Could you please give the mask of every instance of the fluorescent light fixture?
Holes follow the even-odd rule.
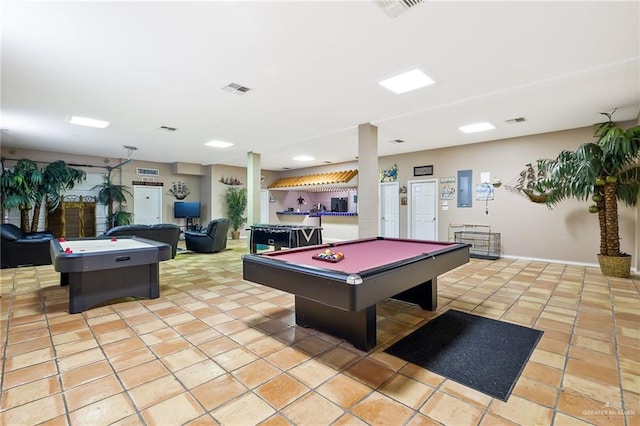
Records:
[[[76,125],[86,126],[90,127],[99,128],[105,128],[109,126],[111,122],[100,120],[84,117],[77,116],[73,116],[69,119],[69,123]]]
[[[213,140],[211,141],[206,143],[205,145],[212,147],[219,148],[226,148],[230,147],[234,145],[233,143],[219,140]]]
[[[314,157],[306,156],[307,155],[303,155],[295,157],[292,159],[296,161],[301,161],[303,162],[307,161],[311,161],[315,159]]]
[[[496,127],[495,126],[488,122],[480,122],[482,123],[477,123],[459,127],[459,131],[460,130],[465,133],[472,133],[484,131],[493,129]]]
[[[434,82],[431,78],[418,69],[414,69],[379,82],[379,84],[397,94],[401,94],[407,92],[433,84]]]

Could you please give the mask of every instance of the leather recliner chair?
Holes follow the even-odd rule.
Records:
[[[209,222],[206,228],[203,227],[200,232],[193,232],[191,231],[185,232],[185,241],[187,250],[189,250],[201,253],[215,253],[226,249],[227,241],[227,236],[229,229],[229,220],[225,218],[214,219]]]
[[[4,223],[1,226],[1,243],[0,250],[1,268],[11,268],[26,265],[48,265],[52,263],[50,255],[50,240],[56,237],[49,231],[24,233],[20,228],[12,224]]]
[[[181,231],[179,226],[174,224],[154,224],[150,225],[136,224],[130,225],[123,225],[112,228],[103,234],[103,236],[135,236],[165,243],[171,245],[172,255],[172,259],[176,257],[178,243]]]

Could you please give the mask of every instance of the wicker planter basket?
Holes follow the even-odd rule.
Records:
[[[630,278],[631,262],[632,257],[630,255],[616,256],[605,256],[598,254],[597,256],[601,271],[606,276],[621,278]]]

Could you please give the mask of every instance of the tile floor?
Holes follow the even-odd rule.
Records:
[[[412,305],[390,300],[378,305],[378,347],[366,354],[339,339],[294,325],[292,295],[241,280],[241,257],[247,241],[229,241],[230,250],[216,254],[179,253],[175,259],[161,263],[161,297],[153,300],[124,301],[69,316],[67,289],[58,285],[59,275],[49,266],[0,270],[0,348],[2,355],[0,425],[68,424],[73,425],[178,425],[182,424],[269,425],[514,425],[640,425],[640,279],[605,279],[596,268],[508,259],[493,261],[476,259],[439,279],[439,312],[426,312]],[[382,349],[449,307],[531,327],[545,332],[506,404],[384,353]]]

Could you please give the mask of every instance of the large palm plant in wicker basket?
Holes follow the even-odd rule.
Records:
[[[617,202],[621,202],[628,206],[636,206],[640,188],[640,126],[635,126],[625,130],[617,126],[612,120],[611,114],[605,114],[609,120],[598,126],[595,134],[597,141],[583,144],[575,151],[563,151],[554,159],[546,159],[538,160],[538,167],[545,171],[546,177],[538,182],[538,190],[547,194],[546,203],[550,208],[568,198],[594,202],[589,207],[590,212],[598,215],[600,234],[600,252],[597,257],[603,274],[608,276],[630,277],[631,256],[620,251],[619,221]]]

